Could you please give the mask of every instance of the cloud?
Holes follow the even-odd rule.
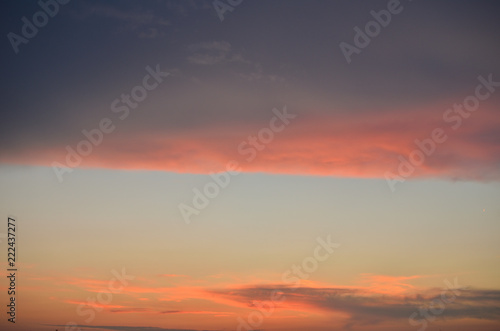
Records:
[[[113,313],[140,313],[151,312],[151,310],[147,308],[119,308],[115,309],[110,309],[109,311]]]
[[[226,55],[223,53],[222,53],[214,55],[210,54],[197,54],[191,55],[188,59],[189,62],[194,64],[201,65],[213,65],[222,62],[226,60]]]
[[[127,309],[126,306],[113,304],[103,304],[92,302],[87,301],[71,300],[64,300],[65,303],[75,305],[80,305],[93,307],[102,309],[104,308],[109,310],[116,309]]]
[[[211,2],[207,0],[195,0],[183,1],[167,0],[165,3],[168,10],[175,13],[176,15],[184,17],[188,15],[189,12],[197,10],[213,10],[213,6]]]
[[[192,64],[201,65],[213,65],[221,63],[238,63],[250,65],[254,66],[250,61],[246,60],[240,53],[236,53],[228,42],[224,41],[214,41],[210,42],[203,42],[192,44],[187,47],[191,55],[188,56],[188,62]]]
[[[455,291],[444,288],[423,288],[415,286],[411,283],[424,278],[439,277],[427,275],[395,276],[362,274],[359,286],[339,286],[307,280],[301,281],[299,287],[280,283],[267,283],[263,281],[249,283],[242,279],[214,284],[207,283],[190,286],[162,287],[127,286],[121,294],[130,296],[125,300],[120,300],[112,305],[98,305],[110,313],[119,314],[183,315],[204,315],[215,317],[225,317],[246,316],[246,313],[258,309],[262,302],[270,302],[276,292],[280,293],[282,300],[276,301],[273,306],[275,312],[267,319],[279,321],[283,318],[301,318],[305,316],[336,316],[336,320],[344,325],[344,329],[367,324],[378,324],[382,326],[391,323],[407,325],[409,317],[422,308],[428,308],[433,301],[442,300],[444,292],[446,298],[451,300],[445,304],[445,309],[435,317],[441,320],[446,319],[450,325],[468,319],[495,322],[500,318],[500,290],[470,288],[457,285],[447,285]],[[155,300],[149,304],[140,300],[138,294],[150,293]],[[67,300],[63,302],[76,305],[89,304],[85,302]],[[216,310],[206,309],[216,305],[220,307]],[[113,327],[104,327],[110,330],[120,330]],[[204,306],[198,306],[197,302],[202,302]],[[139,301],[142,307],[136,305]],[[178,310],[179,305],[184,308]],[[137,301],[130,300],[135,297]]]
[[[188,45],[188,49],[193,52],[198,51],[216,51],[226,53],[230,51],[231,51],[231,44],[225,41],[212,41],[210,42],[202,42],[194,44]]]
[[[231,44],[225,41],[213,41],[209,42],[202,42],[189,45],[187,48],[190,54],[187,58],[189,64],[204,66],[224,65],[231,66],[231,71],[236,76],[246,81],[255,82],[282,83],[286,82],[285,78],[276,74],[265,73],[261,64],[247,59],[241,53],[234,50]]]
[[[75,325],[72,327],[77,327],[85,329],[101,329],[105,330],[126,331],[222,331],[220,330],[205,330],[185,329],[172,329],[155,327],[139,326],[115,326],[97,325],[93,326],[85,325]],[[65,325],[51,325],[49,326],[61,327],[65,327]]]
[[[429,141],[435,128],[442,128],[448,138],[444,143],[433,143],[433,152],[425,158],[423,164],[416,167],[410,178],[422,178],[437,177],[456,180],[491,181],[500,179],[500,147],[497,143],[500,121],[495,110],[486,107],[467,120],[459,130],[453,130],[440,116],[445,108],[436,106],[425,109],[411,110],[401,113],[390,111],[365,113],[362,117],[358,114],[341,113],[334,115],[321,114],[313,115],[301,114],[301,110],[288,107],[288,112],[299,116],[281,132],[275,133],[272,141],[259,147],[260,151],[249,143],[249,137],[259,137],[260,132],[268,126],[273,114],[269,111],[266,119],[247,123],[237,122],[205,124],[199,127],[180,129],[174,131],[158,130],[117,132],[105,137],[105,142],[82,161],[82,167],[92,167],[137,170],[153,170],[207,174],[211,172],[224,171],[229,160],[237,160],[243,172],[366,178],[383,178],[387,171],[397,174],[402,158],[408,160],[411,153],[419,148],[415,141]],[[56,144],[47,148],[18,148],[2,154],[0,161],[6,163],[49,165],[56,161],[64,165],[67,152],[65,146]],[[248,162],[252,153],[257,157]]]
[[[303,286],[296,288],[280,285],[252,286],[219,290],[214,290],[212,293],[245,305],[253,310],[254,302],[270,301],[273,292],[277,291],[283,295],[284,300],[274,305],[275,309],[296,311],[305,313],[330,314],[342,313],[346,320],[344,328],[349,329],[355,325],[372,324],[380,324],[396,320],[407,324],[410,316],[421,308],[428,306],[435,300],[442,300],[443,289],[416,290],[400,295],[379,294],[369,288],[355,287],[334,287],[312,288]],[[443,319],[449,319],[456,320],[472,318],[481,320],[496,321],[500,318],[500,290],[460,289],[460,294],[451,302],[446,304],[443,312],[436,317]],[[447,293],[447,298],[451,297],[452,293]]]
[[[162,35],[157,28],[150,28],[147,30],[139,32],[139,37],[142,38],[149,39],[153,39]]]
[[[106,4],[98,3],[88,4],[86,2],[78,15],[82,18],[95,17],[116,21],[120,24],[118,30],[123,32],[127,32],[131,31],[135,33],[138,38],[153,39],[164,35],[164,29],[171,26],[171,21],[154,12],[152,9],[144,9],[140,6],[136,6],[132,8],[112,6]]]
[[[154,24],[154,25],[167,26],[172,24],[167,20],[158,16],[151,12],[145,12],[129,11],[110,6],[100,5],[94,5],[89,9],[90,13],[97,16],[101,16],[107,18],[115,19],[127,22],[135,26]]]

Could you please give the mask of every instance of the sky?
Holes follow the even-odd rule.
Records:
[[[0,218],[1,279],[2,330],[129,331],[223,330],[314,331],[341,330],[468,330],[491,331],[500,329],[500,182],[500,44],[498,40],[500,6],[496,1],[407,0],[395,1],[195,0],[119,1],[69,0],[9,1],[0,4],[2,32],[0,78]],[[16,248],[15,275],[9,279],[8,248]],[[9,218],[15,222],[15,237],[8,228]],[[14,299],[15,307],[5,307]]]

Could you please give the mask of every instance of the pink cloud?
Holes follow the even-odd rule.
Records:
[[[351,115],[346,113],[334,116],[329,115],[297,116],[283,131],[275,133],[274,139],[266,144],[250,145],[247,137],[258,135],[259,130],[268,127],[269,123],[263,122],[261,127],[251,127],[245,124],[235,124],[230,127],[214,127],[178,132],[153,132],[128,134],[112,133],[104,137],[104,143],[94,148],[93,152],[82,159],[81,167],[90,167],[137,170],[158,170],[185,173],[200,173],[204,174],[226,170],[226,164],[231,160],[236,160],[243,172],[258,172],[286,174],[373,178],[383,178],[387,171],[397,174],[400,156],[407,159],[412,151],[419,149],[414,140],[428,141],[436,128],[442,129],[447,138],[444,143],[434,143],[434,151],[425,157],[424,163],[416,168],[410,177],[443,177],[456,179],[499,180],[500,146],[497,142],[500,125],[500,118],[493,108],[485,105],[462,121],[457,130],[453,129],[454,122],[445,122],[442,115],[450,104],[441,104],[423,109],[412,110],[399,113],[392,111]],[[19,150],[2,156],[0,161],[6,163],[36,164],[49,166],[55,161],[65,164],[66,152],[64,144],[48,148]]]

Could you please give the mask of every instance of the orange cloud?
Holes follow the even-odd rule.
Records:
[[[381,275],[363,274],[362,277],[364,282],[369,283],[368,289],[371,293],[376,294],[386,294],[396,296],[408,295],[410,290],[415,289],[415,286],[407,283],[407,281],[415,279],[420,279],[426,276],[415,275],[411,276],[393,276]]]
[[[263,172],[268,173],[370,178],[384,178],[386,171],[397,173],[401,157],[407,159],[412,151],[419,149],[414,140],[427,141],[432,137],[433,130],[440,128],[447,137],[444,143],[434,143],[434,151],[425,157],[425,161],[412,172],[411,177],[428,177],[439,176],[477,180],[500,180],[498,165],[500,161],[500,148],[498,134],[500,127],[500,118],[494,109],[485,104],[468,118],[463,118],[458,129],[453,128],[457,123],[443,120],[443,113],[450,104],[443,104],[423,109],[406,111],[399,113],[392,111],[351,115],[346,113],[334,116],[328,115],[298,115],[283,131],[274,133],[274,138],[270,139],[262,130],[267,130],[271,123],[263,122],[261,127],[251,127],[245,124],[235,124],[230,127],[214,127],[178,132],[138,132],[126,135],[115,132],[105,136],[102,144],[94,147],[91,154],[83,157],[79,166],[105,168],[139,170],[158,170],[185,173],[206,173],[224,171],[229,160],[236,160],[243,172]],[[0,162],[43,165],[50,166],[56,161],[65,166],[67,153],[64,145],[36,149],[21,150],[1,155]],[[257,142],[251,142],[252,137],[257,137]],[[259,136],[270,141],[259,140]],[[71,148],[76,149],[76,142]]]

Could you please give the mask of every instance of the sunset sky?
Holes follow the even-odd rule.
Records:
[[[419,0],[350,1],[172,0],[130,1],[64,0],[6,1],[1,4],[2,41],[0,147],[1,274],[7,275],[7,218],[16,218],[16,323],[8,322],[9,279],[3,276],[0,285],[2,312],[0,330],[64,331],[155,331],[242,330],[293,331],[500,330],[500,27],[500,5],[494,1],[441,1]]]

